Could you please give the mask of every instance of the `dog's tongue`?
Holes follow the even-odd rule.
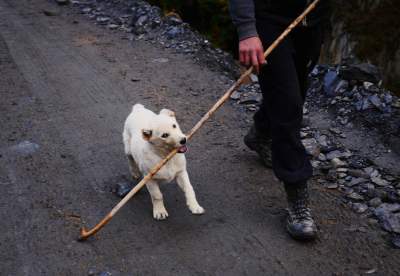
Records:
[[[186,153],[187,149],[188,149],[186,145],[184,145],[180,147],[179,146],[178,151],[180,153]]]

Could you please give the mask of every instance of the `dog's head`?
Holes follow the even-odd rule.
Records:
[[[161,149],[170,150],[174,148],[179,148],[178,152],[183,153],[187,151],[186,143],[187,139],[185,134],[183,134],[176,120],[175,114],[173,111],[166,109],[162,109],[153,122],[151,122],[152,126],[150,129],[142,129],[143,138],[148,141],[154,146]]]

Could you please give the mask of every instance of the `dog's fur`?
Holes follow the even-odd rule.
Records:
[[[133,178],[138,179],[145,175],[171,151],[175,148],[185,148],[186,137],[180,129],[175,117],[175,113],[167,109],[162,109],[158,115],[147,109],[142,104],[137,104],[133,106],[132,111],[126,120],[123,133],[123,140],[125,148],[125,153],[128,159],[129,165]],[[168,213],[164,206],[163,197],[159,187],[159,182],[170,182],[175,180],[184,193],[186,198],[186,203],[190,211],[194,214],[203,214],[204,210],[198,203],[192,186],[189,179],[186,167],[186,159],[184,154],[178,153],[146,184],[152,200],[153,208],[153,217],[158,220],[167,219]]]

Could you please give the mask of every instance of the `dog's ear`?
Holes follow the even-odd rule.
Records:
[[[160,114],[163,114],[171,117],[175,117],[175,112],[172,111],[168,109],[162,109],[160,112]]]
[[[144,129],[142,131],[142,135],[144,140],[149,141],[151,139],[152,135],[152,130]]]

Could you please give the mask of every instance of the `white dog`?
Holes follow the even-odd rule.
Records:
[[[161,110],[158,115],[139,104],[133,105],[132,111],[126,120],[123,133],[123,140],[125,148],[125,153],[128,159],[131,172],[133,177],[137,179],[146,174],[174,148],[179,148],[178,153],[146,184],[152,200],[153,208],[153,217],[158,220],[162,220],[168,218],[168,213],[164,206],[163,197],[159,187],[159,182],[170,182],[175,180],[184,193],[186,198],[186,203],[188,207],[193,214],[204,214],[204,209],[198,204],[195,193],[189,179],[186,167],[186,159],[184,154],[187,150],[186,143],[186,137],[182,132],[177,122],[173,111],[166,109]]]

